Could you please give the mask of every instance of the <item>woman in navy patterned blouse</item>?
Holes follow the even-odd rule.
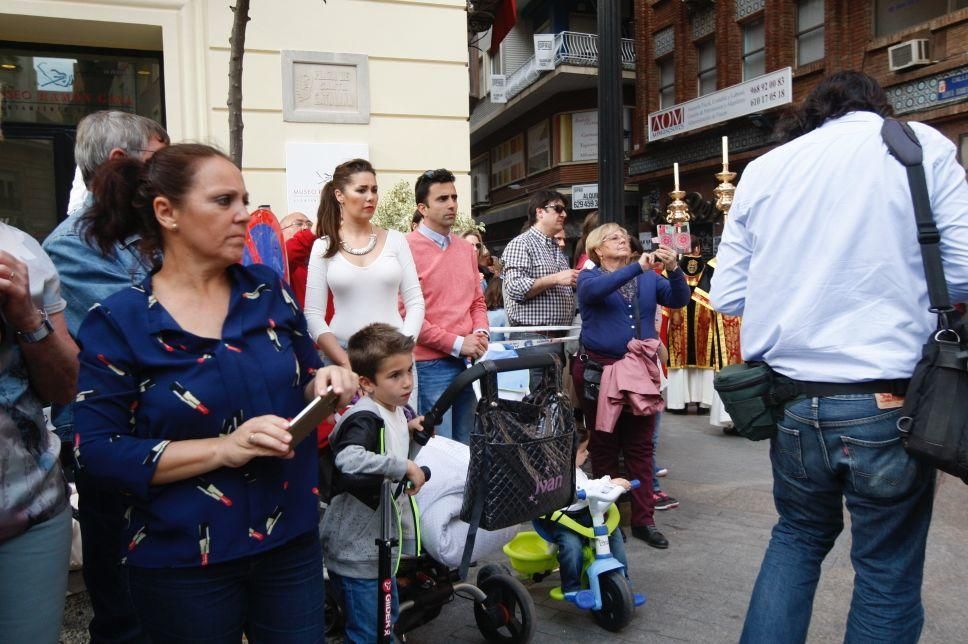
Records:
[[[321,366],[303,316],[287,286],[268,267],[239,265],[248,221],[247,196],[240,171],[220,152],[203,145],[177,145],[158,151],[146,164],[129,157],[109,162],[98,171],[92,186],[96,205],[86,216],[86,236],[102,249],[137,234],[145,255],[163,253],[164,263],[140,285],[114,294],[89,313],[78,334],[82,349],[76,424],[78,461],[94,475],[109,480],[130,495],[122,557],[129,574],[132,598],[145,628],[155,642],[239,642],[244,630],[250,642],[322,642],[323,584],[317,529],[318,500],[315,437],[292,447],[286,421],[329,385],[347,398],[356,390],[355,376],[345,369]]]

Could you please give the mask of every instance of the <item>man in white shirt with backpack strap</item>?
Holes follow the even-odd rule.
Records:
[[[746,361],[764,361],[776,372],[797,382],[801,395],[787,404],[771,445],[775,503],[779,516],[752,595],[741,641],[747,643],[804,642],[822,562],[842,530],[844,498],[851,518],[851,559],[857,574],[844,641],[916,642],[924,622],[921,592],[926,540],[932,509],[936,471],[907,454],[896,426],[906,386],[937,319],[930,311],[906,169],[889,154],[880,134],[883,120],[893,112],[884,91],[866,74],[846,70],[826,78],[804,101],[783,145],[748,164],[737,190],[719,251],[710,300],[719,312],[742,316],[742,354]],[[953,144],[933,128],[912,122],[923,149],[925,175],[951,301],[968,301],[968,187]]]

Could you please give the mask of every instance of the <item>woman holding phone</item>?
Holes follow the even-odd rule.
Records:
[[[680,309],[688,303],[691,293],[672,250],[663,246],[654,253],[643,254],[633,262],[630,236],[625,229],[614,223],[607,223],[592,230],[587,238],[586,250],[595,267],[580,271],[577,282],[578,303],[582,321],[580,359],[572,361],[572,372],[576,389],[585,401],[583,405],[586,426],[591,431],[590,454],[594,476],[619,476],[619,456],[623,457],[628,476],[641,480],[642,486],[631,492],[632,505],[631,530],[633,535],[655,548],[668,548],[669,542],[656,527],[654,519],[653,476],[653,446],[654,416],[637,416],[623,409],[612,432],[597,430],[597,395],[593,387],[586,391],[586,369],[599,370],[624,358],[631,340],[656,338],[654,320],[657,305]],[[662,277],[652,270],[660,262],[669,277]]]
[[[85,217],[85,236],[101,249],[138,234],[142,254],[164,261],[141,285],[122,290],[92,309],[80,330],[81,364],[76,422],[78,462],[92,474],[113,482],[130,495],[122,560],[127,567],[133,603],[153,642],[239,642],[244,632],[250,642],[319,642],[323,636],[322,562],[317,535],[318,499],[315,440],[293,444],[287,421],[330,386],[345,402],[359,386],[355,374],[339,367],[322,368],[304,318],[287,286],[267,266],[240,266],[248,219],[247,193],[239,170],[223,153],[204,145],[180,144],[159,151],[145,163],[129,156],[102,165],[91,184],[95,204]]]

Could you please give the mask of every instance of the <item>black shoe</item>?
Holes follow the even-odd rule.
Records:
[[[727,425],[722,428],[723,435],[734,436],[739,436],[739,433],[733,425]]]
[[[665,549],[669,547],[669,542],[655,526],[645,525],[647,526],[632,526],[631,531],[633,536],[642,540],[652,547],[659,549]]]

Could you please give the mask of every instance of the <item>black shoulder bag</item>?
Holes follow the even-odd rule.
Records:
[[[968,483],[968,362],[968,325],[950,302],[939,249],[940,234],[933,220],[922,161],[922,147],[910,126],[894,119],[885,119],[880,133],[890,152],[906,169],[911,192],[930,304],[930,311],[938,316],[937,330],[928,338],[911,380],[897,425],[903,437],[906,450],[913,456]]]

